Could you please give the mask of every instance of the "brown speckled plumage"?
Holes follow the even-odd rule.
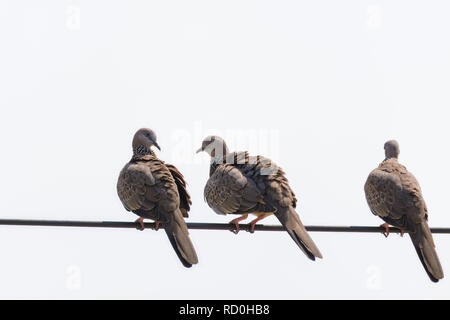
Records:
[[[186,189],[186,184],[182,175],[175,166],[166,164],[156,156],[154,152],[150,150],[151,145],[156,142],[156,136],[147,142],[144,135],[140,143],[147,143],[143,148],[133,147],[135,151],[133,156],[129,163],[127,163],[120,173],[117,185],[117,190],[119,197],[125,208],[143,218],[151,219],[166,224],[165,230],[173,247],[184,266],[189,267],[198,262],[197,255],[189,237],[188,230],[184,221],[183,216],[187,217],[191,202],[190,197]],[[149,150],[146,152],[137,152],[137,150]]]
[[[370,174],[365,185],[365,192],[367,201],[372,213],[383,219],[386,223],[402,229],[409,232],[414,246],[423,265],[431,280],[435,282],[444,277],[443,272],[435,247],[431,232],[427,223],[428,217],[428,211],[418,182],[414,176],[402,165],[398,162],[399,148],[397,141],[388,141],[385,146],[386,154],[386,159],[374,170]]]
[[[269,159],[262,156],[249,156],[248,152],[229,152],[224,141],[220,137],[212,136],[205,139],[199,151],[206,151],[212,158],[210,169],[210,177],[205,187],[204,192],[205,199],[209,206],[218,214],[235,214],[239,215],[252,214],[259,216],[274,214],[285,227],[291,237],[306,255],[312,260],[323,257],[320,252],[308,234],[295,210],[297,200],[294,193],[290,187],[284,171]],[[218,155],[214,150],[223,150],[223,155]]]

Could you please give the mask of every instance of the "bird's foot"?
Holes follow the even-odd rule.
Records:
[[[154,230],[157,231],[159,230],[160,226],[160,222],[159,221],[155,221],[155,225]]]
[[[267,217],[270,214],[264,214],[259,216],[257,216],[259,217],[250,222],[250,227],[248,231],[251,233],[254,233],[255,229],[255,227],[256,223]]]
[[[400,230],[400,236],[403,237],[406,231],[407,230],[401,229]]]
[[[389,233],[389,228],[390,228],[388,223],[385,223],[379,226],[385,228],[385,231],[381,233],[387,238],[389,236],[390,232]]]
[[[139,224],[136,228],[137,230],[142,231],[146,228],[145,227],[143,220],[145,219],[141,217],[141,218],[138,219],[134,222]]]
[[[240,231],[239,223],[237,222],[231,221],[230,224],[232,224],[236,227],[235,228],[234,230],[229,230],[233,233],[237,235]]]
[[[239,222],[247,218],[248,216],[248,214],[246,214],[242,216],[231,221],[230,220],[230,224],[236,225],[235,226],[235,230],[230,230],[232,233],[237,234],[240,232]]]

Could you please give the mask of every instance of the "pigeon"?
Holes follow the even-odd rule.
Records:
[[[378,167],[370,173],[364,188],[367,201],[370,208],[373,214],[383,219],[386,223],[382,225],[386,230],[385,235],[389,236],[389,224],[401,229],[401,234],[408,232],[420,260],[428,275],[433,282],[437,282],[444,277],[443,271],[437,254],[431,232],[427,222],[428,220],[428,211],[418,182],[414,176],[402,165],[398,162],[398,158],[400,151],[398,141],[392,140],[385,143],[384,147],[386,158]]]
[[[140,217],[136,221],[140,226],[140,230],[144,229],[143,219],[151,219],[155,221],[155,229],[159,229],[159,223],[163,223],[165,231],[178,257],[186,268],[198,263],[198,257],[189,236],[188,230],[183,217],[188,217],[191,203],[190,197],[186,189],[186,184],[183,176],[175,166],[163,163],[150,148],[154,146],[160,150],[156,140],[156,135],[151,129],[143,128],[135,133],[132,144],[133,150],[133,156],[121,171],[117,183],[117,189],[118,195],[126,210],[134,213]]]
[[[207,203],[215,213],[223,215],[232,214],[241,216],[229,222],[235,225],[235,233],[239,232],[239,222],[247,218],[250,213],[258,217],[250,223],[250,232],[253,233],[257,222],[273,214],[277,217],[294,241],[306,255],[309,259],[322,258],[322,255],[307,232],[295,210],[297,201],[294,193],[290,187],[282,169],[269,159],[262,156],[249,156],[248,152],[234,152],[230,153],[224,140],[217,136],[208,136],[203,140],[201,148],[196,153],[204,151],[211,156],[210,176],[204,189],[204,196]]]

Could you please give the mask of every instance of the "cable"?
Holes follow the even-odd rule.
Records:
[[[12,219],[0,219],[0,225],[19,226],[33,226],[56,227],[80,227],[103,228],[137,228],[138,224],[134,222],[102,221],[73,221],[51,220],[34,220]],[[352,233],[382,233],[386,230],[382,227],[360,226],[304,226],[308,231],[315,232],[338,232],[343,233],[347,232]],[[187,228],[195,230],[227,230],[231,231],[235,230],[235,226],[231,224],[209,223],[193,223],[187,223]],[[284,227],[280,225],[268,225],[256,224],[254,231],[285,231]],[[442,234],[450,234],[450,228],[431,228],[431,233]],[[239,226],[242,231],[249,231],[251,225],[247,224],[240,224]],[[155,229],[155,223],[145,223],[145,227],[149,229]],[[392,227],[388,230],[392,233],[400,233],[400,229]],[[164,228],[164,224],[160,223],[160,228]]]

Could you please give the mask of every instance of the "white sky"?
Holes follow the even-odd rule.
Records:
[[[285,171],[299,199],[299,214],[306,225],[378,225],[383,222],[369,212],[362,187],[369,172],[383,159],[383,143],[395,137],[401,144],[401,160],[420,180],[429,209],[431,226],[450,226],[448,191],[450,152],[448,147],[450,88],[449,2],[445,1],[215,1],[30,1],[1,1],[0,6],[0,144],[3,152],[0,161],[0,212],[1,218],[135,221],[136,216],[124,210],[115,192],[118,173],[131,156],[131,138],[136,129],[149,126],[156,131],[162,151],[157,155],[178,167],[187,179],[193,202],[190,221],[227,222],[234,217],[216,216],[203,201],[203,188],[209,172],[207,154],[194,155],[204,136],[214,133],[229,137],[230,150],[246,150],[274,158]],[[205,298],[209,299],[392,298],[450,298],[448,278],[435,285],[428,279],[408,237],[357,234],[311,233],[325,259],[311,263],[285,233],[232,234],[228,232],[190,231],[201,262],[190,270],[182,268],[163,231],[50,228],[0,226],[1,255],[0,276],[0,298]],[[434,235],[443,269],[450,277],[450,235]],[[274,217],[264,223],[279,223]]]

